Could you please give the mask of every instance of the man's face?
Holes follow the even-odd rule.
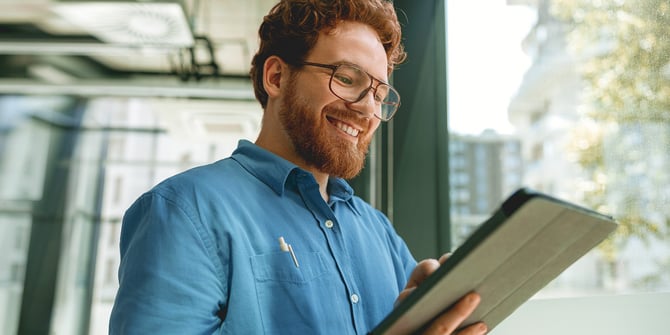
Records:
[[[291,73],[279,113],[281,123],[292,142],[296,153],[308,164],[327,174],[344,178],[352,178],[360,172],[364,165],[366,155],[375,130],[379,126],[380,120],[373,116],[375,107],[371,91],[363,100],[356,103],[348,103],[334,96],[328,87],[332,70],[315,67],[304,67],[298,72]],[[321,34],[317,43],[306,59],[308,61],[336,65],[343,62],[354,64],[379,79],[386,80],[387,61],[385,52],[375,32],[369,27],[360,23],[342,22],[333,33]]]
[[[327,123],[319,120],[323,115],[314,111],[310,104],[299,94],[295,80],[291,82],[279,114],[282,124],[290,137],[297,153],[309,164],[330,175],[346,178],[353,178],[362,170],[368,150],[369,144],[372,138],[371,133],[367,137],[360,134],[355,142],[348,139],[344,139],[340,136],[329,136],[324,128],[333,126],[330,122],[337,122],[334,116],[339,115],[339,120],[346,120],[351,111],[347,111],[330,106],[325,106],[323,112],[333,116]],[[338,123],[336,126],[345,127]]]

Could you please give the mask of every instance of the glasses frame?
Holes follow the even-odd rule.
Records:
[[[376,78],[369,73],[352,64],[345,63],[341,64],[327,64],[304,61],[298,64],[304,66],[311,66],[329,69],[332,70],[329,81],[329,89],[333,95],[346,102],[351,103],[355,103],[361,101],[368,93],[372,89],[374,94],[380,85],[384,85],[389,87],[390,91],[393,91],[398,98],[397,104],[385,104],[394,107],[387,117],[382,117],[381,107],[379,113],[374,113],[375,117],[383,121],[390,121],[396,113],[400,105],[401,101],[400,95],[394,87],[388,83]],[[334,75],[341,66],[346,66],[354,68],[368,75],[370,79],[370,84],[366,89],[362,91],[358,98],[354,100],[345,99],[339,95],[333,90],[332,85]],[[378,85],[373,85],[377,81]]]

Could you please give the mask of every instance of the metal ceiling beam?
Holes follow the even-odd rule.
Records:
[[[110,44],[95,42],[90,42],[70,41],[54,39],[49,40],[17,41],[0,40],[0,54],[13,55],[37,55],[41,54],[60,55],[118,55],[127,56],[135,54],[139,56],[156,55],[163,55],[173,53],[179,50],[180,48],[164,46],[146,46],[136,45]]]
[[[233,79],[213,81],[191,82],[183,82],[169,77],[158,80],[129,79],[107,80],[80,80],[70,83],[49,83],[35,80],[19,79],[0,79],[0,94],[22,94],[55,95],[93,97],[158,97],[191,98],[223,100],[253,101],[255,98],[250,80],[238,79]]]

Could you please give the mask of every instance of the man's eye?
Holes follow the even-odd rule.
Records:
[[[349,77],[341,75],[337,75],[336,74],[335,79],[342,84],[347,85],[352,85],[354,80]]]
[[[382,102],[384,100],[384,96],[380,95],[382,94],[376,93],[374,96],[375,101],[378,102]]]

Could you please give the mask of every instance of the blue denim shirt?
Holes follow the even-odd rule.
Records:
[[[390,312],[396,298],[416,264],[408,249],[384,215],[354,195],[350,186],[342,179],[330,178],[328,188],[330,200],[327,204],[319,194],[318,185],[311,174],[291,163],[247,141],[242,141],[231,157],[171,177],[140,197],[124,215],[120,244],[121,262],[119,273],[120,284],[110,321],[110,334],[365,334]],[[279,236],[289,243],[295,257],[280,248]]]

